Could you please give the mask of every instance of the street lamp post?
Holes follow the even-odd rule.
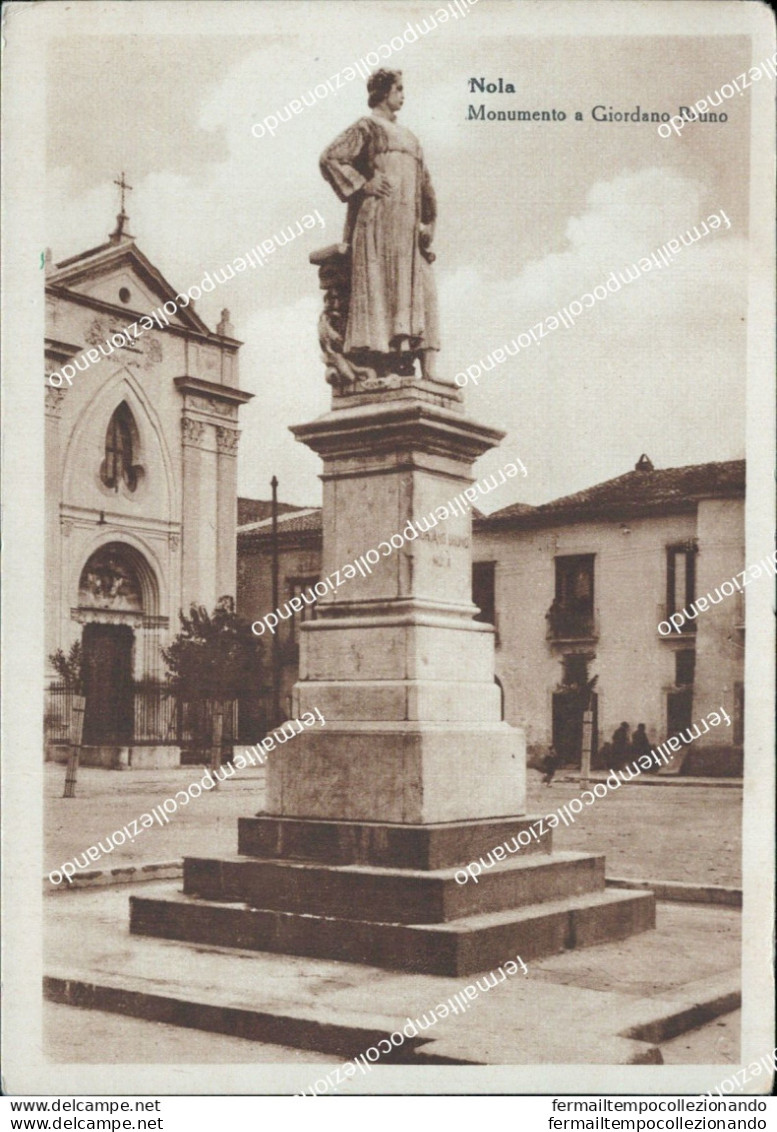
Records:
[[[271,539],[272,557],[272,600],[273,610],[277,610],[279,605],[279,572],[277,520],[278,516],[277,505],[277,497],[278,479],[274,474],[271,481],[272,495],[272,535]],[[272,727],[277,726],[281,721],[280,694],[280,643],[278,634],[274,633],[272,637]]]

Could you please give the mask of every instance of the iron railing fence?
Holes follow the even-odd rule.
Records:
[[[154,681],[140,681],[133,684],[132,734],[111,732],[110,723],[99,739],[104,745],[155,745],[174,744],[193,751],[208,748],[212,732],[216,701],[181,701],[168,683]],[[47,744],[67,743],[69,739],[74,697],[74,691],[63,682],[53,682],[44,692],[44,736]],[[230,748],[235,742],[246,743],[254,742],[259,738],[250,722],[251,711],[244,710],[247,734],[241,733],[238,700],[223,701],[222,748]],[[88,698],[85,713],[89,714]]]

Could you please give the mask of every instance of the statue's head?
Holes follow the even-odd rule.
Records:
[[[368,103],[369,107],[373,108],[384,102],[391,93],[394,87],[398,86],[401,91],[402,83],[402,72],[398,70],[378,69],[367,79]]]

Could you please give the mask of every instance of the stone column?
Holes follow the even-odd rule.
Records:
[[[61,464],[60,421],[67,390],[63,388],[54,388],[47,385],[45,391],[45,549],[46,571],[46,667],[48,671],[48,656],[64,643],[60,639],[62,621],[64,617],[63,602],[65,598],[62,571],[62,539],[65,531],[60,527],[59,501],[61,494],[62,469]],[[69,620],[69,608],[66,613]]]
[[[185,607],[191,601],[202,602],[210,608],[221,595],[235,595],[237,499],[236,459],[239,431],[236,427],[239,407],[254,396],[230,386],[220,385],[190,376],[175,378],[175,385],[182,397],[183,506],[182,525],[182,603]]]
[[[338,591],[319,601],[317,619],[302,625],[300,677],[293,694],[297,714],[319,709],[327,724],[307,730],[286,746],[282,757],[268,759],[268,809],[272,815],[369,822],[425,824],[522,814],[525,796],[525,746],[523,733],[500,720],[500,693],[494,681],[493,628],[475,621],[471,590],[470,508],[462,493],[472,483],[471,463],[504,435],[464,417],[456,390],[440,383],[416,382],[380,396],[336,397],[333,411],[314,422],[292,429],[296,437],[323,457],[323,578],[341,576]],[[404,533],[405,545],[384,557],[390,538]],[[363,557],[359,571],[343,569]]]
[[[236,597],[236,560],[237,554],[236,539],[237,517],[237,458],[239,430],[233,427],[216,426],[217,453],[217,498],[216,521],[217,540],[216,551],[216,598],[226,594]]]
[[[206,426],[203,422],[184,414],[181,420],[182,438],[183,487],[182,492],[182,523],[183,539],[181,568],[182,572],[182,603],[186,608],[190,601],[201,601],[200,552],[199,541],[202,521],[200,499],[201,447]]]

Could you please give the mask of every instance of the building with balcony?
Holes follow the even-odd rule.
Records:
[[[519,503],[476,521],[473,543],[476,572],[490,571],[497,642],[497,671],[504,688],[506,719],[525,728],[530,751],[537,754],[551,741],[566,761],[579,762],[582,738],[582,714],[589,701],[593,714],[594,755],[624,720],[632,729],[644,722],[651,744],[688,727],[692,721],[722,706],[732,719],[732,728],[711,731],[692,743],[682,761],[684,773],[737,773],[741,770],[743,714],[744,633],[742,593],[726,599],[665,637],[657,631],[660,622],[744,568],[744,460],[656,470],[644,455],[631,472],[533,509]]]
[[[505,719],[525,729],[530,759],[540,757],[551,741],[567,763],[580,762],[584,709],[593,710],[593,759],[621,722],[644,723],[651,743],[658,742],[722,705],[732,720],[732,728],[708,732],[692,744],[678,762],[685,774],[740,774],[743,736],[744,617],[741,593],[726,599],[667,637],[657,632],[660,621],[744,568],[744,460],[657,470],[645,455],[632,470],[612,480],[537,507],[519,503],[473,521],[473,601],[480,611],[477,618],[495,626],[497,679],[502,688]],[[279,594],[281,603],[319,580],[321,553],[321,510],[310,508],[279,516],[277,541]],[[238,610],[251,621],[272,610],[271,520],[261,519],[238,529]],[[297,673],[300,618],[315,617],[315,605],[279,625],[277,657],[282,705],[287,704]],[[398,553],[412,553],[412,542]]]

